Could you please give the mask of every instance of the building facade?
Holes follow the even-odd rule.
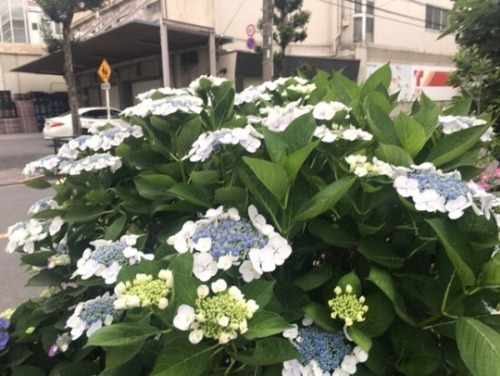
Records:
[[[123,108],[135,103],[137,94],[168,82],[169,86],[180,87],[188,85],[192,80],[202,74],[223,76],[234,81],[238,90],[261,81],[261,59],[254,51],[256,45],[262,44],[262,36],[257,26],[262,15],[263,0],[110,0],[106,7],[95,13],[77,13],[73,27],[78,37],[84,41],[75,54],[75,69],[77,73],[82,105],[103,105],[103,97],[96,71],[103,59],[107,59],[113,71],[110,81],[112,105]],[[456,92],[446,84],[447,73],[453,69],[452,58],[456,51],[453,35],[437,39],[448,22],[447,14],[452,5],[450,0],[304,0],[303,9],[312,13],[307,28],[308,38],[303,42],[289,45],[285,53],[295,62],[286,73],[293,74],[293,66],[304,64],[327,70],[341,70],[354,80],[362,81],[381,65],[390,62],[393,73],[392,89],[400,92],[400,99],[409,101],[416,98],[424,91],[432,98],[438,100],[449,100]],[[61,73],[60,60],[49,59],[25,68],[29,71],[54,70],[54,74]]]

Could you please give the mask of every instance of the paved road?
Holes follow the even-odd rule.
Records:
[[[38,289],[24,287],[28,277],[24,272],[25,267],[19,266],[19,254],[8,254],[4,252],[7,242],[5,235],[8,227],[16,222],[28,219],[27,211],[31,204],[40,198],[52,195],[49,190],[40,191],[28,188],[18,182],[23,180],[22,170],[27,163],[53,152],[51,142],[44,140],[40,132],[31,134],[0,135],[0,287],[0,311],[10,307],[14,307],[29,298],[38,295]]]

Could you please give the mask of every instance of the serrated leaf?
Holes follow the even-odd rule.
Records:
[[[65,280],[61,275],[57,274],[51,270],[40,270],[37,274],[30,278],[26,284],[26,286],[58,286]]]
[[[320,140],[316,140],[316,141],[308,144],[289,155],[286,159],[286,163],[285,165],[288,176],[289,181],[292,182],[294,181],[300,169],[307,158],[314,149],[320,142]]]
[[[142,348],[144,344],[144,340],[143,340],[127,346],[110,347],[106,349],[106,370],[118,367],[126,363],[134,357]]]
[[[388,268],[397,268],[403,266],[403,261],[398,255],[393,245],[385,241],[379,237],[365,237],[359,240],[358,251],[369,260]]]
[[[426,159],[431,162],[437,167],[449,162],[465,153],[471,148],[476,145],[479,140],[486,130],[490,128],[489,123],[484,125],[471,127],[443,137],[433,148]]]
[[[351,326],[347,327],[347,332],[352,339],[354,343],[361,347],[364,351],[368,353],[372,346],[372,339],[361,329],[355,326]]]
[[[289,189],[289,179],[286,170],[278,164],[264,160],[247,157],[242,157],[243,161],[248,165],[257,178],[277,200],[283,206]]]
[[[222,187],[215,190],[214,195],[214,202],[220,204],[224,205],[226,207],[233,207],[237,206],[246,201],[247,193],[245,189],[239,187],[233,186],[228,186],[226,187]]]
[[[500,287],[500,254],[498,251],[493,258],[483,265],[482,271],[478,279],[478,285],[482,286],[493,287]]]
[[[330,265],[323,265],[325,266],[316,267],[312,268],[309,272],[298,277],[293,283],[300,288],[305,291],[309,291],[319,287],[331,278],[332,274],[332,269]]]
[[[248,322],[248,331],[243,334],[244,337],[249,340],[266,337],[276,334],[281,333],[285,330],[291,328],[291,325],[286,321],[278,314],[273,312],[268,311],[258,310],[254,315]]]
[[[390,274],[384,270],[374,266],[372,266],[370,270],[369,275],[367,279],[374,283],[389,299],[393,303],[395,310],[398,315],[403,321],[413,325],[413,319],[408,315],[404,301],[392,278]]]
[[[375,156],[379,159],[390,164],[397,166],[401,166],[408,167],[414,163],[412,157],[402,148],[398,146],[394,145],[389,145],[381,143],[375,151]]]
[[[418,154],[425,144],[427,139],[426,134],[424,130],[418,122],[414,120],[404,113],[400,113],[396,118],[394,123],[396,132],[400,142],[404,149],[409,153],[411,157],[415,157]]]
[[[212,205],[211,200],[211,194],[205,189],[199,186],[195,186],[191,184],[183,183],[179,183],[169,188],[168,192],[177,197],[192,203],[209,209]]]
[[[127,221],[127,216],[125,215],[121,215],[110,224],[106,229],[106,231],[104,235],[104,239],[111,240],[116,240],[120,235],[124,228]]]
[[[158,334],[161,330],[158,328],[153,326],[135,323],[118,323],[102,327],[90,336],[86,346],[101,346],[105,347],[126,346],[136,344],[154,335]]]
[[[400,146],[398,136],[396,132],[393,120],[389,116],[385,111],[371,101],[368,97],[366,101],[367,113],[367,117],[369,129],[374,136],[377,141],[387,144]]]
[[[251,299],[255,300],[261,310],[269,303],[272,298],[273,294],[273,289],[276,281],[268,281],[261,279],[257,279],[241,286],[241,290],[247,300]]]
[[[51,186],[50,182],[47,181],[45,177],[41,177],[39,178],[29,179],[24,181],[24,184],[28,187],[41,190],[43,189],[50,188]]]
[[[54,255],[54,252],[50,251],[37,251],[39,252],[34,252],[30,254],[22,254],[21,257],[21,261],[26,264],[29,265],[38,266],[42,267],[43,266],[47,266],[47,260],[50,256]]]
[[[445,219],[434,219],[426,220],[436,233],[445,250],[448,257],[454,266],[462,283],[462,287],[465,289],[475,285],[476,279],[474,272],[474,265],[475,263],[472,250],[466,240],[459,231],[446,220]]]
[[[311,302],[303,308],[305,314],[309,316],[317,326],[327,331],[332,332],[337,331],[342,329],[338,322],[334,321],[331,317],[331,311],[326,305],[313,302]]]
[[[101,207],[97,206],[91,206],[78,204],[70,207],[65,212],[62,217],[66,222],[80,223],[85,222],[91,222],[99,217],[104,214],[104,212]]]
[[[170,343],[165,346],[160,353],[157,358],[154,368],[151,373],[151,376],[178,376],[182,375],[197,376],[201,376],[205,373],[211,362],[211,356],[215,349],[201,343],[195,346],[186,340],[182,339]]]
[[[177,182],[169,176],[162,174],[141,174],[134,179],[134,183],[138,192],[140,196],[152,200],[160,199],[164,199],[172,197],[167,191],[174,186]]]
[[[500,376],[500,334],[490,327],[475,319],[462,317],[458,320],[456,329],[457,343],[461,357],[474,376]]]
[[[352,186],[357,179],[354,177],[344,177],[327,186],[304,203],[295,216],[292,221],[295,223],[313,218],[328,210],[342,198]]]
[[[266,338],[256,342],[255,349],[246,351],[241,351],[237,353],[231,353],[231,357],[243,363],[253,366],[265,366],[278,363],[281,363],[288,360],[300,358],[300,354],[296,348],[291,344],[289,340],[282,338]]]

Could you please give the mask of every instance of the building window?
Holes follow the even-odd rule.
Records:
[[[425,28],[435,30],[441,31],[445,29],[445,28],[449,26],[449,11],[447,10],[428,5],[426,5],[426,9]]]
[[[32,30],[36,31],[37,29],[38,31],[38,23],[31,23],[31,26]]]
[[[147,9],[149,9],[153,14],[162,12],[161,11],[161,6],[160,1],[157,1],[153,3],[147,5]]]
[[[354,3],[353,30],[353,43],[370,42],[374,42],[374,4],[373,0],[355,0]]]

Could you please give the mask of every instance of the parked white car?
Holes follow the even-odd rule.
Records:
[[[116,126],[125,126],[128,124],[119,118],[120,110],[113,108],[110,109],[110,122],[107,118],[107,107],[83,107],[79,108],[79,112],[82,130],[84,134],[91,128],[102,126],[110,123]],[[72,126],[71,111],[52,118],[46,118],[43,132],[44,139],[65,138],[69,138],[73,137],[73,130]]]

